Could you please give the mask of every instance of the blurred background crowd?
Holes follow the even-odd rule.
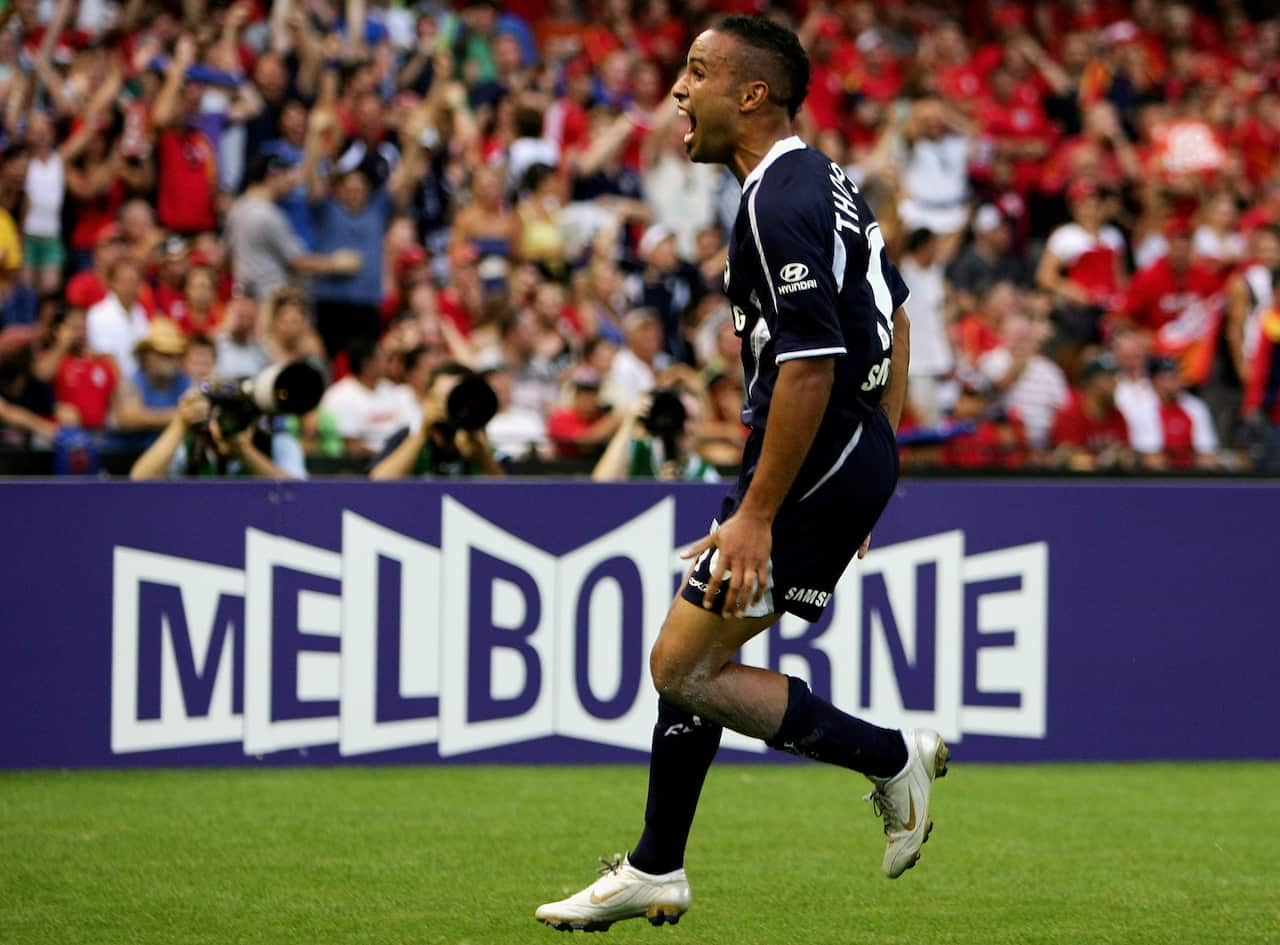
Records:
[[[763,12],[795,27],[814,64],[799,134],[846,168],[876,212],[911,294],[912,368],[901,450],[908,465],[950,469],[1274,472],[1280,450],[1280,17],[1273,2],[863,2],[772,5],[735,0],[524,0],[404,5],[378,0],[8,0],[0,19],[0,462],[5,471],[131,471],[136,478],[190,474],[494,475],[542,470],[713,479],[741,456],[743,378],[721,276],[740,187],[723,168],[688,163],[670,91],[691,38],[726,12]],[[220,406],[201,386],[305,359],[324,375],[320,406],[300,417],[218,422]],[[451,391],[479,376],[497,396],[493,418],[474,430],[451,416]]]

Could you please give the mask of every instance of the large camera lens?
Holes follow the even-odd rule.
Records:
[[[496,394],[490,385],[479,374],[469,374],[461,379],[449,394],[446,405],[446,410],[449,424],[454,427],[472,432],[482,430],[498,411],[498,402]]]
[[[660,437],[676,435],[683,431],[687,418],[687,411],[678,391],[670,388],[659,388],[652,391],[650,409],[642,421],[645,427],[652,435]]]

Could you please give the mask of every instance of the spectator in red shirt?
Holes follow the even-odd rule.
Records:
[[[1168,254],[1135,275],[1116,317],[1117,322],[1130,324],[1151,336],[1156,353],[1182,358],[1184,379],[1194,386],[1206,381],[1216,350],[1222,307],[1219,275],[1215,270],[1193,259],[1190,229],[1186,219],[1174,218],[1163,229],[1169,245]]]
[[[584,365],[575,371],[571,380],[572,395],[568,405],[557,408],[550,413],[547,428],[548,435],[555,447],[557,456],[562,459],[572,459],[595,456],[608,441],[619,424],[619,418],[606,410],[600,399],[601,380],[598,373]]]
[[[186,243],[180,236],[173,235],[166,238],[160,248],[160,260],[155,272],[155,314],[177,320],[185,289],[186,277],[188,270],[188,251]]]
[[[1051,443],[1055,447],[1059,461],[1072,470],[1086,471],[1132,465],[1133,460],[1127,423],[1115,403],[1116,365],[1108,354],[1089,361],[1083,368],[1080,391],[1057,413],[1051,431]]]
[[[185,35],[179,38],[162,87],[151,109],[151,123],[159,132],[157,138],[157,216],[162,226],[185,235],[216,229],[215,199],[217,180],[216,154],[212,142],[197,125],[204,85],[186,78],[187,69],[196,63],[197,47],[193,37]]]
[[[188,338],[194,335],[214,335],[220,327],[224,312],[224,306],[217,296],[215,280],[212,270],[204,266],[194,266],[187,270],[182,297],[171,307],[169,315]]]
[[[1203,400],[1185,391],[1180,375],[1178,361],[1168,358],[1152,358],[1149,369],[1153,396],[1136,404],[1137,409],[1126,413],[1132,445],[1142,456],[1144,466],[1151,469],[1178,468],[1213,468],[1217,466],[1218,438],[1209,408]]]
[[[96,431],[104,430],[119,377],[114,361],[109,355],[93,354],[88,350],[85,310],[73,307],[62,312],[56,323],[53,346],[44,354],[52,363],[56,418],[61,425]]]
[[[1045,193],[1060,193],[1069,181],[1078,180],[1082,174],[1089,173],[1098,185],[1113,189],[1119,188],[1140,175],[1141,167],[1137,153],[1125,134],[1114,105],[1107,101],[1098,101],[1088,106],[1084,113],[1082,133],[1064,140],[1055,148],[1044,165],[1040,184]]]
[[[1105,221],[1105,206],[1097,186],[1090,181],[1078,180],[1068,188],[1067,197],[1072,219],[1050,235],[1036,272],[1036,284],[1053,295],[1057,308],[1055,313],[1064,359],[1068,365],[1075,363],[1083,346],[1100,341],[1099,323],[1102,313],[1113,306],[1123,286],[1124,274],[1125,240],[1119,230]]]
[[[1058,131],[1045,114],[1038,94],[1027,95],[1026,88],[1019,86],[1011,68],[1001,66],[992,72],[990,79],[991,97],[979,105],[976,118],[984,136],[999,152],[1012,160],[1013,188],[1025,196],[1039,182],[1044,161],[1058,136]]]
[[[973,384],[964,384],[950,414],[950,421],[964,425],[962,432],[948,439],[943,446],[940,457],[943,465],[953,468],[994,468],[1017,469],[1026,463],[1029,448],[1025,428],[1015,411],[1004,408],[992,400],[984,390]]]

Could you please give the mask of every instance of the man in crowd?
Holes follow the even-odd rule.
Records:
[[[639,242],[638,254],[644,269],[627,279],[627,290],[633,305],[654,310],[661,318],[663,330],[663,351],[675,361],[692,363],[693,356],[685,337],[684,315],[695,307],[704,293],[701,277],[696,268],[678,256],[676,234],[665,226],[655,225],[648,228]]]
[[[561,459],[573,459],[594,454],[611,438],[619,423],[618,414],[605,409],[600,397],[600,376],[591,368],[585,365],[576,369],[570,380],[570,402],[553,411],[548,420],[548,433]]]
[[[1050,445],[1050,431],[1057,413],[1070,399],[1069,386],[1060,367],[1040,352],[1048,334],[1047,326],[1034,322],[1023,313],[1007,315],[1001,329],[1001,345],[983,355],[978,362],[978,368],[999,393],[1001,405],[1021,417],[1025,425],[1028,442],[1033,449],[1044,450]]]
[[[972,224],[973,239],[948,266],[946,275],[953,293],[954,304],[959,311],[967,312],[975,308],[986,289],[997,282],[1006,281],[1022,287],[1028,281],[1025,263],[1009,251],[1011,236],[1009,224],[995,205],[985,204],[976,211]]]
[[[405,426],[388,440],[372,466],[370,479],[384,480],[423,476],[460,477],[504,475],[504,470],[498,462],[484,430],[472,431],[458,428],[449,422],[447,405],[450,393],[465,378],[472,374],[471,370],[451,361],[436,369],[428,382],[428,393],[421,406],[421,413],[412,426]]]
[[[113,414],[114,426],[129,436],[123,441],[129,445],[141,445],[150,441],[152,433],[165,427],[175,415],[179,399],[191,383],[182,369],[187,343],[179,328],[169,319],[157,319],[150,323],[147,335],[138,343],[135,353],[139,366],[132,374],[126,375],[116,392]]]
[[[259,305],[256,295],[238,286],[228,305],[224,328],[218,339],[219,350],[216,369],[219,374],[229,376],[254,376],[271,362],[258,339],[259,319]]]
[[[127,255],[115,260],[108,272],[108,294],[89,309],[86,316],[89,348],[95,353],[109,355],[114,358],[122,377],[131,377],[138,368],[133,349],[147,334],[149,324],[147,314],[139,301],[139,290],[142,283],[142,273],[139,264]]]
[[[55,415],[61,425],[99,432],[105,428],[119,377],[119,370],[112,356],[93,352],[88,345],[85,311],[78,308],[68,308],[59,314],[55,320],[53,342],[37,361],[37,374],[52,379],[55,398]]]
[[[1100,356],[1086,363],[1082,372],[1081,387],[1077,395],[1059,410],[1053,422],[1051,438],[1058,460],[1071,469],[1081,471],[1132,466],[1133,460],[1128,425],[1115,403],[1116,383],[1116,364],[1110,356]]]
[[[207,397],[193,387],[183,395],[171,419],[157,439],[138,457],[130,471],[131,480],[144,480],[190,476],[254,476],[276,479],[306,479],[306,470],[302,451],[296,440],[284,433],[269,433],[261,424],[251,424],[242,430],[223,432],[216,411]]]
[[[629,312],[623,319],[622,326],[625,342],[614,357],[607,385],[614,399],[614,406],[620,409],[630,409],[639,397],[651,390],[657,383],[657,376],[672,362],[663,350],[663,329],[660,317],[653,310],[641,308]]]
[[[297,168],[278,156],[264,154],[249,166],[246,191],[232,204],[227,216],[225,237],[229,247],[233,277],[237,283],[260,298],[267,298],[288,283],[292,276],[320,275],[351,276],[360,270],[361,254],[354,249],[339,249],[323,257],[306,253],[279,204],[297,185],[300,179]]]
[[[908,379],[910,400],[919,422],[925,426],[937,423],[946,406],[945,383],[954,366],[948,334],[947,302],[944,273],[944,261],[939,255],[941,244],[937,237],[928,229],[915,229],[908,235],[898,269],[911,294],[904,306],[912,325],[912,369]]]
[[[376,343],[367,339],[355,339],[349,347],[350,374],[333,385],[324,393],[319,409],[333,418],[349,456],[372,456],[378,453],[392,434],[406,426],[416,426],[419,412],[409,391],[401,385],[394,384],[385,377],[385,354]]]

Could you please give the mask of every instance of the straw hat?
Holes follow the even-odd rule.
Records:
[[[187,346],[186,338],[175,322],[167,318],[157,318],[151,321],[147,335],[136,344],[135,355],[140,356],[145,350],[151,350],[161,354],[179,356],[185,353]]]

